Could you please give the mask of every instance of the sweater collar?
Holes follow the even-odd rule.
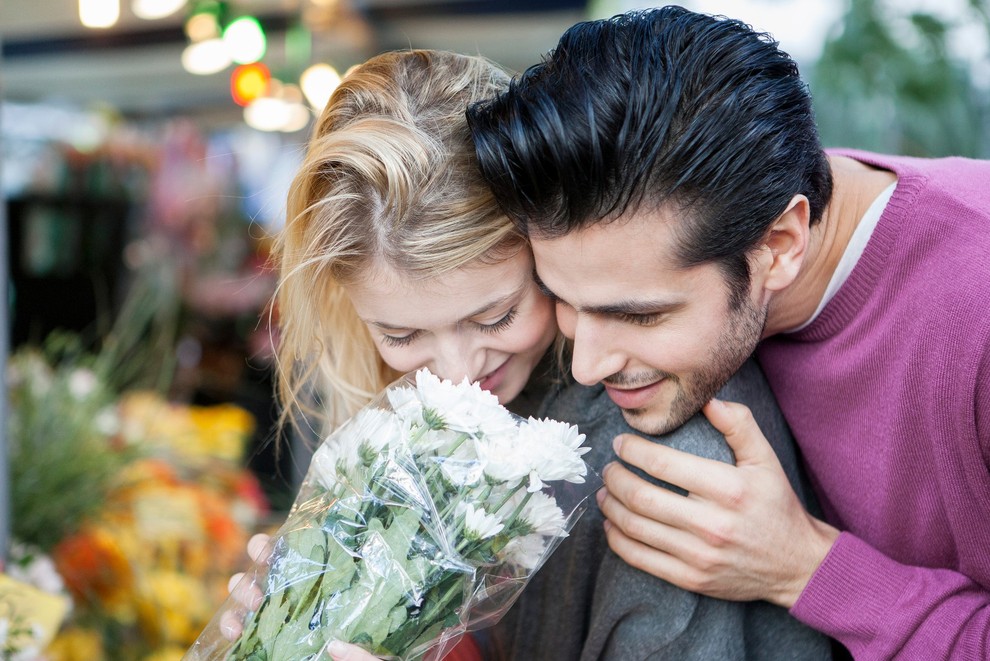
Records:
[[[818,341],[833,335],[846,326],[858,313],[874,289],[885,267],[905,217],[912,213],[918,195],[927,182],[927,176],[911,165],[908,159],[855,150],[830,150],[829,155],[845,156],[869,165],[893,171],[897,177],[897,185],[860,259],[846,281],[813,322],[799,331],[786,334],[788,338],[799,341]]]

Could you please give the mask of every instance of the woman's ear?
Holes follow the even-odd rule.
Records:
[[[806,196],[800,194],[793,197],[785,210],[771,226],[759,251],[757,263],[762,277],[762,283],[764,290],[775,293],[786,289],[797,277],[807,253],[810,235],[810,205]]]

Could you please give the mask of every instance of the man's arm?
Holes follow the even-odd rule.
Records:
[[[608,467],[604,476],[607,490],[599,495],[610,547],[630,564],[687,589],[726,599],[765,599],[790,608],[799,619],[843,642],[857,658],[990,658],[990,592],[956,571],[901,566],[850,534],[839,531],[807,513],[797,499],[762,433],[745,406],[715,401],[703,409],[712,424],[723,433],[736,454],[736,466],[710,462],[627,435],[617,438],[617,452],[624,460],[659,478],[687,489],[687,498],[652,486],[617,464]]]

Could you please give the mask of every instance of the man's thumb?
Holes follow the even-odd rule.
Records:
[[[712,399],[703,407],[702,411],[710,423],[725,436],[727,442],[734,452],[737,465],[759,461],[765,458],[766,452],[773,453],[772,449],[755,420],[749,408],[742,404],[716,399]]]

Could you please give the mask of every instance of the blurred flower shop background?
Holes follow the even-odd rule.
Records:
[[[8,304],[2,311],[3,439],[0,455],[0,659],[178,661],[226,596],[227,578],[248,566],[244,545],[251,534],[275,529],[284,519],[309,461],[308,439],[276,436],[271,370],[274,275],[267,266],[270,237],[283,221],[284,196],[316,114],[346,69],[381,51],[413,46],[483,54],[517,72],[538,60],[569,24],[646,5],[618,0],[242,0],[5,0],[0,7],[0,186],[0,242]],[[799,62],[814,94],[825,143],[917,155],[990,157],[990,14],[986,0],[683,0],[692,9],[737,17],[773,34]]]

